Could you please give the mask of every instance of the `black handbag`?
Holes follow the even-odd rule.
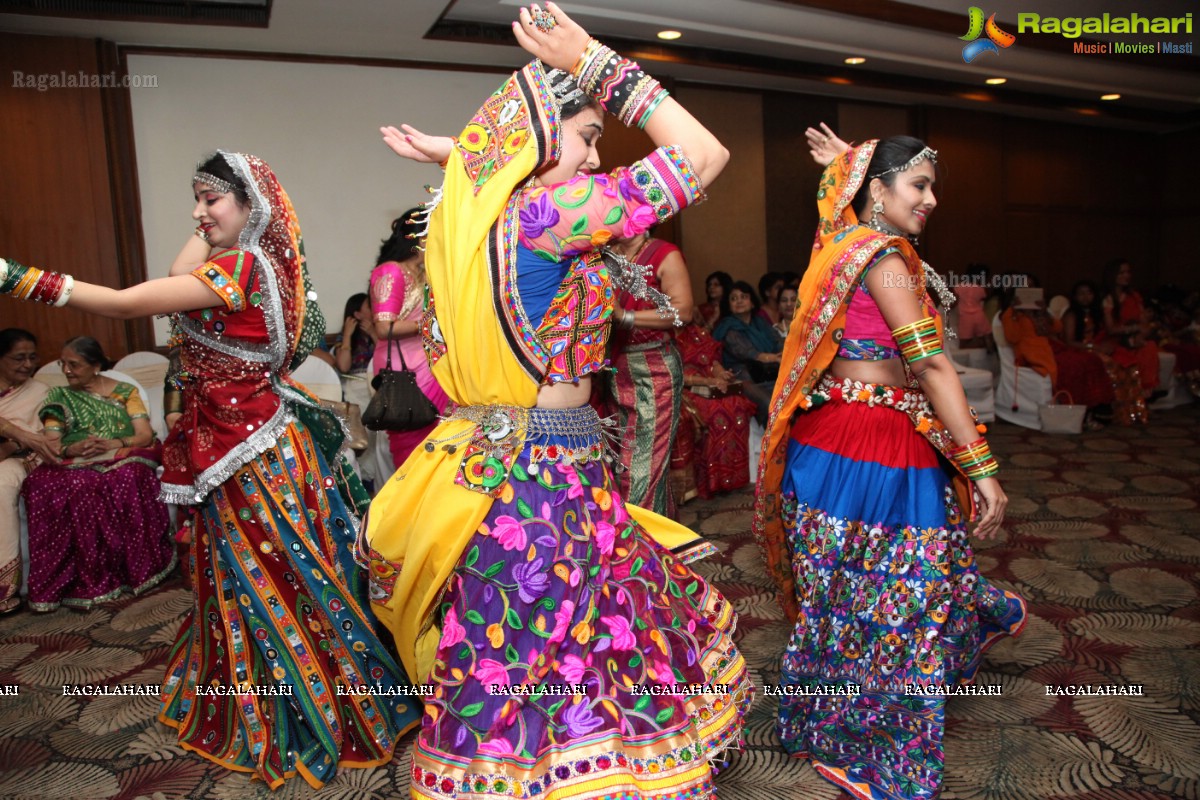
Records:
[[[418,387],[415,373],[408,369],[397,343],[396,349],[401,363],[401,370],[392,370],[392,324],[389,328],[387,359],[385,366],[371,382],[375,392],[362,416],[363,423],[368,429],[378,431],[405,431],[421,429],[433,423],[438,417],[437,409]]]

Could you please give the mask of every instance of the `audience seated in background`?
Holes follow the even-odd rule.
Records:
[[[984,348],[994,351],[994,343],[991,339],[991,318],[986,315],[984,303],[988,293],[988,267],[980,264],[970,264],[962,280],[954,284],[952,290],[957,300],[957,323],[956,330],[961,348]]]
[[[733,282],[728,273],[721,271],[715,271],[708,275],[705,281],[705,293],[706,301],[697,306],[692,318],[711,332],[721,316],[721,300],[728,292]]]
[[[20,608],[19,591],[21,584],[20,528],[18,503],[21,488],[29,470],[41,459],[56,461],[56,454],[43,434],[38,412],[48,392],[47,386],[32,378],[38,366],[36,339],[32,333],[18,328],[8,328],[0,332],[0,615]]]
[[[794,316],[798,300],[798,287],[786,284],[779,292],[778,303],[780,320],[773,326],[782,339],[786,339]]]
[[[760,279],[758,283],[758,292],[762,302],[756,309],[755,313],[761,316],[772,326],[776,325],[780,319],[778,300],[780,290],[786,285],[786,278],[779,272],[767,272]]]
[[[1149,339],[1149,321],[1147,309],[1139,292],[1133,288],[1133,270],[1127,259],[1119,258],[1108,263],[1104,271],[1105,293],[1102,304],[1106,334],[1113,341],[1112,358],[1123,367],[1137,367],[1143,396],[1149,400],[1158,388],[1159,378],[1157,345]]]
[[[46,434],[61,463],[42,463],[26,478],[22,492],[27,505],[30,567],[28,597],[33,610],[49,611],[65,605],[84,609],[111,600],[126,590],[138,594],[158,584],[175,566],[175,550],[168,536],[168,509],[158,498],[160,485],[155,473],[161,459],[161,448],[150,426],[146,408],[136,387],[100,374],[110,366],[98,342],[90,337],[77,337],[64,344],[60,362],[69,385],[50,389],[39,413]]]
[[[722,315],[712,335],[724,345],[723,363],[742,384],[744,394],[757,404],[756,418],[765,426],[771,396],[779,370],[783,340],[764,316],[757,313],[759,308],[758,299],[752,287],[742,280],[734,283],[722,301]]]
[[[681,503],[696,496],[707,498],[716,493],[740,488],[749,482],[750,424],[757,410],[755,403],[741,393],[741,386],[732,372],[722,365],[722,345],[703,327],[693,323],[675,331],[675,341],[683,363],[683,410],[671,455],[670,476],[676,499]]]

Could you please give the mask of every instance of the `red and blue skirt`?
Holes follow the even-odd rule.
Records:
[[[821,775],[857,798],[923,800],[938,796],[942,779],[945,690],[972,682],[986,648],[1001,635],[1016,635],[1025,622],[1025,605],[1018,596],[991,586],[977,571],[963,516],[938,453],[916,430],[907,415],[893,408],[836,400],[800,415],[792,428],[783,487],[782,515],[792,554],[792,570],[800,614],[783,658],[778,729],[786,750],[798,757],[807,757]]]

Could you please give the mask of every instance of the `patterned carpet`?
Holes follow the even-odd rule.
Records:
[[[945,789],[946,800],[1105,800],[1200,799],[1200,575],[1200,407],[1155,414],[1150,427],[1053,437],[997,423],[990,438],[1005,465],[1005,487],[1011,499],[1005,533],[978,548],[980,568],[998,584],[1019,591],[1030,603],[1031,619],[1022,637],[993,648],[979,681],[1003,684],[1003,698],[955,698],[949,701]],[[407,741],[389,769],[343,771],[335,782],[316,793],[297,779],[276,793],[182,751],[154,717],[157,701],[151,697],[92,699],[62,695],[62,684],[157,683],[189,596],[176,581],[143,598],[129,599],[86,613],[20,614],[0,620],[0,684],[19,684],[18,696],[0,696],[0,798],[209,798],[219,800],[254,797],[375,799],[407,797]],[[746,492],[684,506],[684,521],[715,540],[722,553],[699,566],[734,601],[741,616],[739,641],[758,679],[775,683],[787,628],[761,574],[759,555],[747,530],[752,496]],[[785,758],[774,737],[774,700],[761,697],[748,719],[747,748],[717,780],[725,800],[837,800],[845,796],[802,763]],[[1144,685],[1144,697],[1046,696],[1045,685]]]

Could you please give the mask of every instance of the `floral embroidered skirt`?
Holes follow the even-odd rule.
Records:
[[[712,762],[726,746],[740,744],[743,716],[753,696],[742,657],[730,640],[736,619],[729,603],[675,555],[656,544],[628,514],[603,460],[567,462],[558,450],[560,460],[529,463],[529,441],[502,492],[459,561],[438,610],[441,637],[429,683],[434,685],[415,749],[412,792],[418,798],[618,798],[622,800],[714,797]],[[576,441],[574,451],[587,453],[594,444]]]
[[[420,701],[404,694],[404,673],[373,632],[375,620],[368,610],[366,577],[352,556],[357,525],[306,428],[294,422],[274,446],[239,469],[194,510],[191,568],[195,607],[185,620],[168,661],[159,720],[177,730],[181,746],[234,770],[252,772],[273,789],[298,772],[314,788],[333,778],[338,767],[372,767],[390,762],[398,738],[418,721]]]
[[[797,417],[787,449],[788,468],[783,483],[783,519],[792,551],[792,566],[800,614],[782,662],[782,684],[801,691],[781,698],[778,727],[785,749],[798,757],[808,757],[822,776],[863,800],[934,798],[941,789],[945,695],[935,692],[972,681],[985,649],[1002,635],[1016,635],[1025,623],[1025,603],[1014,594],[994,588],[978,574],[962,516],[936,452],[901,411],[859,403],[832,402]],[[821,694],[839,688],[844,694]]]

